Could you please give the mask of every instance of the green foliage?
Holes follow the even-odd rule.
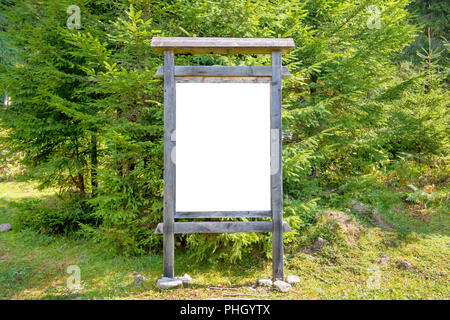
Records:
[[[432,47],[431,38],[429,38],[428,47],[417,53],[422,60],[421,69],[422,73],[402,93],[399,99],[395,100],[389,107],[389,116],[387,120],[387,127],[382,129],[380,136],[384,149],[392,154],[395,159],[402,153],[442,156],[446,156],[450,147],[450,128],[448,124],[449,113],[448,104],[450,96],[448,90],[441,82],[445,75],[440,70],[438,65],[442,52],[436,52]]]
[[[39,232],[43,234],[71,234],[80,229],[80,223],[98,225],[99,221],[92,213],[92,209],[84,200],[76,199],[63,201],[58,200],[53,203],[40,200],[32,200],[10,203],[13,207],[17,208],[16,213],[13,217],[13,225],[15,229],[23,231],[25,236],[29,230]]]
[[[9,290],[16,287],[23,287],[24,282],[30,277],[31,267],[25,264],[18,265],[11,265],[7,268],[0,271],[0,281],[2,284],[2,289],[0,292],[0,297]]]
[[[28,246],[47,246],[51,244],[54,239],[50,236],[34,230],[25,228],[20,230],[20,236],[24,243]]]
[[[421,26],[421,31],[413,43],[409,47],[405,48],[404,53],[400,58],[406,59],[418,65],[421,63],[421,59],[415,53],[424,47],[428,47],[429,39],[432,39],[434,49],[440,51],[445,48],[450,29],[449,17],[450,15],[450,4],[444,0],[435,0],[431,1],[423,0],[415,0],[410,3],[407,9],[415,15],[413,22]],[[447,60],[442,60],[438,63],[444,72],[449,66],[450,53],[447,51],[444,55]],[[449,74],[447,69],[447,82]]]
[[[152,33],[158,33],[150,28],[151,20],[142,19],[142,11],[137,11],[131,6],[124,19],[118,19],[112,32],[106,35],[115,51],[105,50],[106,44],[100,44],[95,38],[82,36],[81,34],[73,35],[74,55],[92,55],[88,52],[95,46],[101,46],[97,51],[103,52],[102,61],[91,61],[92,66],[98,66],[98,70],[91,67],[86,71],[93,86],[87,91],[98,96],[94,104],[101,114],[102,127],[97,129],[101,156],[101,164],[98,168],[97,172],[100,183],[96,192],[96,197],[90,202],[97,208],[96,213],[104,222],[99,232],[92,233],[100,241],[104,241],[114,251],[136,254],[160,247],[161,238],[153,234],[153,230],[162,218],[162,160],[163,156],[162,143],[163,129],[162,125],[163,111],[161,102],[162,94],[159,80],[155,80],[152,76],[160,62],[150,50],[150,38]],[[95,60],[100,57],[96,54],[92,54]]]
[[[301,234],[309,227],[313,225],[316,217],[317,217],[319,210],[317,203],[318,199],[313,199],[307,202],[303,202],[299,200],[286,200],[284,204],[284,219],[291,227],[293,231],[285,235],[285,243],[289,244],[296,241]]]
[[[418,204],[424,204],[426,208],[429,203],[433,201],[434,201],[435,195],[435,194],[426,192],[421,190],[415,186],[411,184],[409,186],[413,191],[412,193],[407,196],[406,201]]]
[[[398,61],[405,58],[405,50],[414,40],[421,27],[413,25],[412,1],[404,0],[317,1],[261,0],[88,1],[78,1],[81,11],[81,30],[66,28],[68,1],[24,1],[2,2],[2,32],[0,38],[0,90],[12,97],[12,105],[0,107],[2,158],[15,156],[44,186],[57,186],[62,192],[77,191],[82,195],[83,205],[66,204],[70,209],[56,210],[35,204],[23,209],[30,214],[18,217],[18,224],[44,232],[69,232],[79,227],[84,235],[92,237],[114,253],[137,254],[160,250],[162,238],[153,234],[153,230],[162,219],[163,175],[163,83],[152,76],[162,62],[162,56],[154,54],[150,46],[151,36],[274,37],[293,37],[297,47],[283,61],[293,75],[283,86],[283,135],[287,138],[283,143],[283,186],[285,197],[285,217],[295,231],[286,237],[286,243],[292,243],[314,223],[319,207],[331,205],[341,206],[353,196],[374,206],[389,198],[380,180],[380,173],[406,153],[428,160],[448,156],[449,145],[447,72],[443,69],[448,63],[444,39],[436,52],[434,32],[413,64]],[[270,236],[253,234],[226,234],[222,235],[188,235],[177,238],[179,246],[184,246],[193,258],[199,260],[236,260],[255,251],[269,253]],[[262,55],[176,55],[177,65],[268,65],[271,57]],[[371,17],[370,5],[380,7],[380,28],[368,28]],[[440,14],[434,25],[445,26]],[[446,6],[438,2],[441,9],[430,8],[436,13]],[[423,8],[423,1],[415,1],[416,7]]]
[[[66,9],[71,2],[66,1],[56,2],[50,1],[31,5],[26,1],[18,1],[13,8],[8,8],[8,31],[6,35],[20,52],[20,63],[7,67],[1,78],[14,102],[11,106],[1,109],[2,127],[10,128],[7,141],[13,146],[11,153],[19,151],[24,153],[23,161],[40,180],[42,187],[57,186],[61,191],[75,189],[89,197],[97,220],[104,222],[96,234],[113,247],[137,253],[159,245],[161,239],[153,235],[152,230],[161,219],[162,205],[162,97],[160,81],[153,79],[153,74],[160,61],[150,50],[150,39],[153,32],[151,18],[145,19],[142,12],[127,4],[116,3],[112,8],[121,9],[119,18],[111,15],[111,4],[88,1],[79,2],[82,14],[82,30],[68,30],[64,25],[67,18]],[[48,212],[42,214],[43,224],[50,223],[49,228],[53,228],[52,218],[47,219]],[[32,59],[28,56],[28,52],[34,52]]]
[[[209,263],[216,263],[225,261],[233,263],[241,259],[256,250],[261,252],[264,245],[264,235],[253,233],[224,233],[226,234],[212,235],[207,235],[189,234],[185,236],[186,242],[188,246],[188,253],[191,259],[195,261],[205,261]]]

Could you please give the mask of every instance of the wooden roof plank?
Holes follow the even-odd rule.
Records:
[[[158,53],[162,53],[166,50],[172,50],[176,53],[181,54],[213,54],[217,53],[244,54],[267,54],[273,51],[280,51],[283,53],[287,53],[296,46],[292,38],[218,38],[196,37],[153,37],[152,40],[151,45],[154,51]]]

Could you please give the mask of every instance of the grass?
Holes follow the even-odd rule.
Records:
[[[412,217],[407,205],[401,205],[391,209],[386,209],[381,212],[386,221],[394,226],[393,230],[383,229],[363,220],[358,221],[364,226],[356,245],[341,245],[333,243],[314,254],[304,252],[300,247],[291,247],[285,255],[285,273],[299,276],[301,280],[288,294],[273,291],[257,292],[251,288],[256,279],[271,276],[271,262],[267,259],[247,257],[232,266],[225,263],[214,265],[200,264],[194,265],[180,249],[175,252],[176,275],[181,276],[187,271],[195,281],[189,288],[164,291],[157,288],[154,283],[161,277],[162,265],[162,255],[152,253],[139,257],[112,256],[99,244],[86,240],[69,237],[45,235],[27,229],[20,231],[14,230],[0,234],[0,299],[210,299],[219,298],[304,299],[449,299],[450,242],[448,206],[440,206],[426,221]],[[34,182],[20,181],[0,182],[0,223],[10,223],[17,207],[10,205],[14,202],[52,197],[52,190],[36,191]],[[69,265],[76,265],[80,267],[82,289],[76,292],[68,291],[66,283],[69,276],[66,271]],[[132,285],[135,274],[141,274],[148,279],[139,288]],[[403,260],[413,265],[413,269],[399,269],[398,264]],[[377,263],[383,253],[391,258],[387,264],[383,265]],[[378,281],[379,285],[369,286]]]

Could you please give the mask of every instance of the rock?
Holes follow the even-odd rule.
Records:
[[[382,254],[380,258],[377,262],[377,263],[381,265],[385,265],[389,263],[390,261],[390,257],[384,254]]]
[[[136,275],[138,276],[135,276],[133,284],[135,285],[133,286],[140,286],[144,283],[142,282],[147,280],[144,276],[140,275]]]
[[[173,279],[178,280],[182,281],[184,287],[187,287],[193,280],[188,274],[184,274],[183,277],[176,277]]]
[[[309,254],[313,254],[316,253],[322,248],[330,244],[329,243],[329,242],[324,239],[320,237],[318,237],[312,244],[302,249],[302,252]]]
[[[413,268],[413,267],[410,263],[403,261],[402,261],[396,266],[400,269],[409,270]]]
[[[183,281],[176,278],[170,278],[164,277],[157,281],[157,286],[162,289],[166,289],[179,288],[183,287]]]
[[[264,286],[271,287],[273,284],[271,279],[267,278],[261,278],[260,280],[259,278],[257,282],[258,286]]]
[[[0,224],[0,232],[6,232],[10,230],[11,230],[11,224],[7,223],[5,224]]]
[[[286,292],[290,290],[292,288],[290,284],[286,282],[279,280],[278,280],[273,283],[273,287],[277,290],[282,292]]]
[[[293,284],[300,283],[300,278],[297,276],[294,275],[290,275],[286,277],[285,282],[287,282],[289,284]]]
[[[315,241],[313,245],[313,249],[316,251],[317,251],[326,246],[329,245],[329,242],[326,240],[320,237],[318,237]]]
[[[358,215],[370,215],[371,213],[371,212],[370,208],[361,202],[357,200],[352,200],[349,204]]]
[[[177,277],[173,278],[163,277],[159,280],[157,282],[157,286],[161,288],[162,289],[169,289],[174,288],[187,287],[192,281],[193,280],[191,276],[187,274],[184,274],[183,277]]]

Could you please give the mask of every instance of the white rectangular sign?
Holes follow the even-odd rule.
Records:
[[[176,211],[181,212],[218,211],[254,211],[271,209],[270,166],[270,83],[176,83]]]

